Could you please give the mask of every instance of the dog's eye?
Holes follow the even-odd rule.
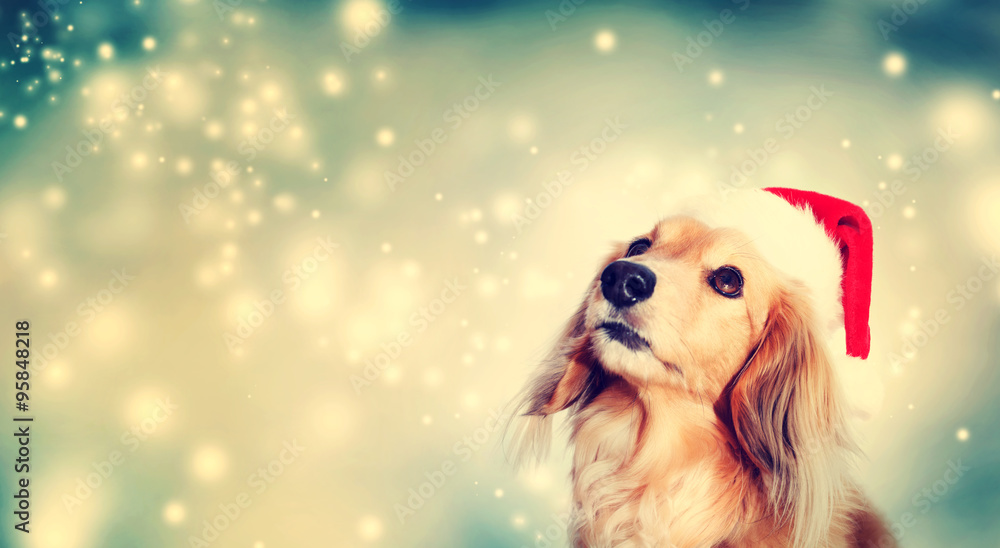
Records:
[[[729,266],[725,266],[716,270],[709,276],[708,281],[709,285],[716,291],[722,295],[731,298],[741,297],[743,284],[743,279],[738,269]]]
[[[640,255],[646,252],[651,246],[651,242],[648,238],[643,238],[633,242],[630,246],[625,256],[626,258],[635,256]]]

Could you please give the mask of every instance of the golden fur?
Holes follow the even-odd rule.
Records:
[[[603,298],[599,273],[558,343],[523,392],[512,433],[517,462],[544,458],[550,442],[552,414],[568,409],[574,455],[572,471],[574,510],[570,528],[574,546],[597,548],[626,546],[747,548],[754,547],[867,547],[891,536],[869,507],[852,475],[858,453],[825,343],[815,324],[811,301],[801,281],[789,279],[764,262],[747,236],[734,229],[713,229],[686,216],[662,220],[646,237],[652,242],[648,252],[626,259],[651,269],[659,281],[648,300],[618,310]],[[705,282],[710,272],[725,265],[739,268],[745,281],[741,298],[723,298]],[[616,342],[597,326],[611,320],[628,324],[649,344],[636,351]],[[604,264],[623,259],[628,245],[620,244]]]

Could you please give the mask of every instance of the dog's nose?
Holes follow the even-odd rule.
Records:
[[[612,263],[605,268],[601,275],[601,292],[610,303],[619,308],[629,307],[648,298],[652,295],[656,281],[656,276],[650,269],[640,264],[623,260],[619,260]]]

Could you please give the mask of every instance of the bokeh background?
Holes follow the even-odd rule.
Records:
[[[979,266],[1000,252],[999,68],[1000,5],[983,0],[869,1],[537,2],[175,0],[4,2],[0,11],[0,284],[4,351],[13,356],[14,321],[30,319],[32,338],[31,534],[13,530],[14,437],[0,437],[2,545],[47,548],[194,546],[263,547],[562,546],[569,490],[567,456],[557,449],[548,465],[517,476],[506,464],[491,414],[510,400],[576,305],[608,245],[646,230],[682,196],[733,187],[790,186],[828,193],[866,205],[877,227],[871,356],[868,360],[865,485],[907,547],[980,547],[1000,544],[998,325],[1000,278]],[[4,358],[3,416],[14,416],[13,357]],[[778,149],[760,156],[769,138]]]

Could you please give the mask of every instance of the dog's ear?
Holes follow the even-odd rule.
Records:
[[[805,290],[799,286],[780,289],[772,305],[760,339],[744,367],[732,383],[728,401],[734,430],[740,447],[754,467],[758,469],[769,492],[769,501],[776,516],[791,527],[794,546],[819,546],[829,530],[832,505],[844,497],[850,478],[856,449],[843,411],[842,398],[824,341],[819,336]]]
[[[522,410],[525,415],[549,415],[563,410],[571,405],[579,398],[583,391],[590,373],[590,368],[584,353],[586,345],[584,324],[585,320],[586,304],[582,304],[573,316],[550,353],[539,367],[534,377],[525,388],[524,396],[526,404]]]
[[[546,456],[551,440],[551,415],[568,408],[585,396],[596,373],[587,345],[585,322],[587,304],[586,297],[553,347],[515,401],[513,415],[508,423],[511,444],[514,455],[512,459],[517,466],[532,460],[541,461]]]

